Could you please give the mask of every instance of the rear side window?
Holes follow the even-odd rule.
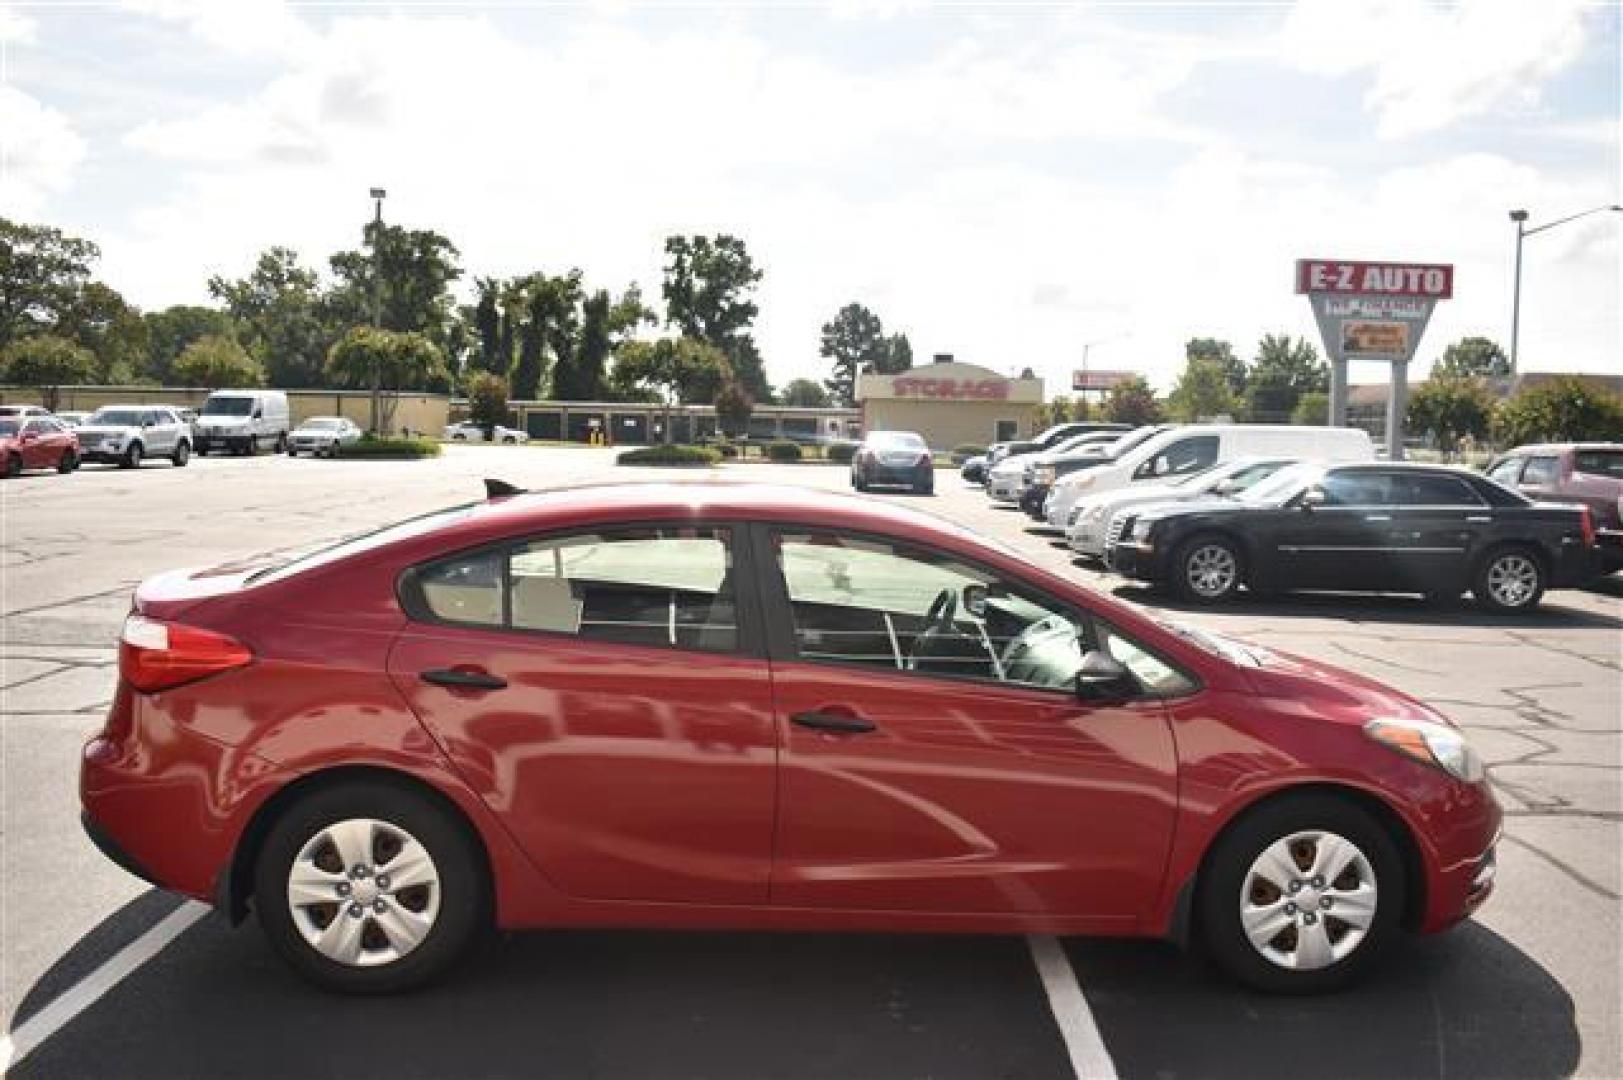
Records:
[[[1466,483],[1453,477],[1423,474],[1393,476],[1394,501],[1401,505],[1430,507],[1437,506],[1482,506],[1482,499]]]
[[[408,610],[434,620],[473,626],[557,633],[598,641],[722,652],[737,651],[739,639],[730,529],[699,527],[622,529],[541,539],[511,548],[490,549],[445,560],[417,569],[405,591]]]
[[[1574,466],[1575,472],[1623,480],[1623,450],[1598,449],[1576,451]]]
[[[1544,486],[1556,484],[1559,478],[1559,459],[1554,456],[1536,456],[1528,459],[1521,481],[1522,485],[1535,486]]]

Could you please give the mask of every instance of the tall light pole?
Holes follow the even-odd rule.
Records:
[[[1509,211],[1509,218],[1516,226],[1516,245],[1514,269],[1513,304],[1510,351],[1510,374],[1514,378],[1518,371],[1519,319],[1523,239],[1527,237],[1597,213],[1623,211],[1623,205],[1612,204],[1597,207],[1530,228],[1526,226],[1529,215],[1523,208]]]
[[[372,287],[372,323],[375,330],[381,327],[381,261],[379,245],[382,227],[382,203],[387,194],[384,188],[372,187],[369,195],[374,201],[375,209],[372,233],[373,276]],[[384,435],[380,430],[381,416],[381,361],[375,361],[373,365],[370,405],[370,428],[375,435]]]

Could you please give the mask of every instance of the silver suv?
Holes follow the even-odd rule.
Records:
[[[138,405],[111,405],[99,409],[76,429],[82,461],[112,463],[124,468],[135,468],[145,458],[167,457],[177,468],[185,466],[191,454],[192,444],[191,428],[169,407]]]

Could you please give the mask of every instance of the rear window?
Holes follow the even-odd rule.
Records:
[[[1555,485],[1559,477],[1559,459],[1554,456],[1539,456],[1529,458],[1521,479],[1521,484],[1529,486]]]
[[[914,433],[906,432],[877,432],[871,434],[868,439],[869,444],[880,449],[894,448],[921,449],[926,447],[922,437]]]
[[[1577,472],[1623,480],[1623,450],[1603,449],[1601,450],[1580,450],[1575,453],[1574,469]]]
[[[283,580],[322,566],[405,539],[425,534],[467,517],[482,503],[470,503],[448,509],[436,511],[344,539],[334,544],[299,554],[281,563],[256,572],[246,580],[250,583],[269,583]]]

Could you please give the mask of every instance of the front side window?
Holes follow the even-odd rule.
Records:
[[[1557,484],[1559,477],[1559,459],[1554,456],[1536,456],[1528,459],[1521,481],[1524,486],[1544,486]]]
[[[1525,459],[1518,457],[1512,457],[1499,462],[1489,470],[1488,476],[1499,483],[1512,486],[1516,483]]]
[[[470,625],[565,634],[589,640],[723,652],[736,651],[739,639],[729,529],[672,527],[605,531],[546,538],[507,549],[492,549],[444,560],[420,569],[411,577],[414,596],[407,602],[435,619]]]
[[[1383,506],[1392,504],[1391,477],[1386,473],[1367,471],[1352,471],[1327,473],[1320,484],[1326,496],[1326,504],[1334,506],[1358,507],[1365,506]]]
[[[791,608],[795,646],[803,659],[888,670],[966,678],[1073,693],[1084,654],[1100,648],[1128,667],[1147,694],[1187,692],[1194,684],[1174,668],[1094,618],[1077,615],[1011,587],[984,570],[935,553],[899,547],[887,541],[812,532],[782,532],[774,541]]]
[[[1144,479],[1176,477],[1199,472],[1214,464],[1217,460],[1220,448],[1220,436],[1211,435],[1186,438],[1171,443],[1144,461],[1134,473],[1134,479]]]

